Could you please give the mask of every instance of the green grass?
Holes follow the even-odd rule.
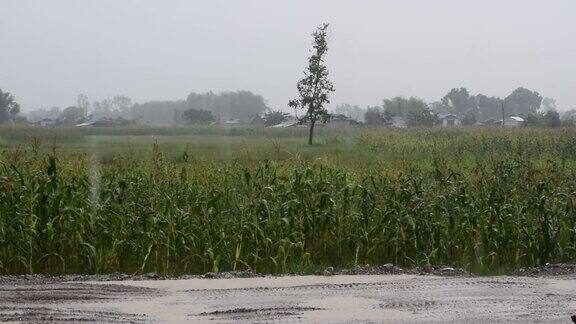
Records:
[[[102,129],[28,129],[0,128],[0,274],[44,273],[59,274],[67,273],[154,272],[170,275],[244,269],[260,272],[308,271],[326,266],[351,267],[356,265],[392,263],[403,266],[449,265],[484,274],[505,273],[519,267],[540,265],[549,262],[574,262],[576,258],[576,132],[572,130],[521,129],[515,130],[492,129],[320,130],[316,146],[305,146],[305,130],[191,128],[116,129],[107,134]]]

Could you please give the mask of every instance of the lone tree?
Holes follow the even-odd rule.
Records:
[[[3,92],[0,88],[0,124],[10,123],[16,115],[20,112],[20,108],[19,104],[15,102],[13,95],[7,92]]]
[[[330,103],[329,94],[334,91],[333,85],[328,78],[329,72],[324,62],[325,56],[328,50],[327,43],[327,31],[330,24],[322,24],[312,35],[314,39],[313,44],[313,54],[308,60],[308,66],[304,72],[304,78],[297,83],[299,98],[290,101],[289,106],[297,109],[301,108],[306,110],[305,115],[300,118],[300,122],[310,122],[308,145],[312,145],[313,141],[314,128],[317,121],[326,122],[330,116],[324,105]]]

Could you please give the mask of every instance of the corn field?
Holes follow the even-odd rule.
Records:
[[[168,159],[155,144],[146,156],[120,155],[104,163],[87,154],[62,154],[30,148],[4,150],[0,156],[0,274],[141,273],[154,272],[167,275],[199,274],[211,271],[246,270],[265,273],[306,272],[328,266],[339,268],[390,263],[405,267],[447,265],[487,274],[504,273],[520,267],[541,265],[550,262],[575,262],[576,256],[576,138],[572,132],[533,132],[539,137],[531,138],[506,133],[432,132],[418,141],[403,132],[354,134],[354,144],[362,147],[360,156],[378,155],[372,163],[336,163],[328,158],[305,158],[290,154],[276,159],[251,159],[203,160],[185,152],[177,159]],[[394,157],[395,164],[387,164],[382,152]]]

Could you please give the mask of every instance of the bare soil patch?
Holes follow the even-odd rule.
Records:
[[[546,264],[545,266],[528,268],[522,268],[518,270],[513,273],[514,276],[525,276],[540,277],[544,277],[565,276],[576,275],[576,264]]]
[[[576,265],[549,265],[539,268],[519,270],[517,276],[478,277],[457,269],[445,267],[406,270],[392,265],[384,265],[344,270],[325,269],[316,275],[302,276],[288,274],[280,276],[260,275],[247,272],[210,273],[203,276],[188,276],[175,279],[155,275],[129,276],[124,275],[72,276],[0,276],[0,321],[43,322],[87,321],[98,322],[176,322],[189,321],[213,323],[262,322],[398,322],[567,322],[576,312]]]

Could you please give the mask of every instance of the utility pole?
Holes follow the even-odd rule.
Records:
[[[502,118],[502,127],[505,127],[505,115],[504,100],[501,100],[501,104]]]

